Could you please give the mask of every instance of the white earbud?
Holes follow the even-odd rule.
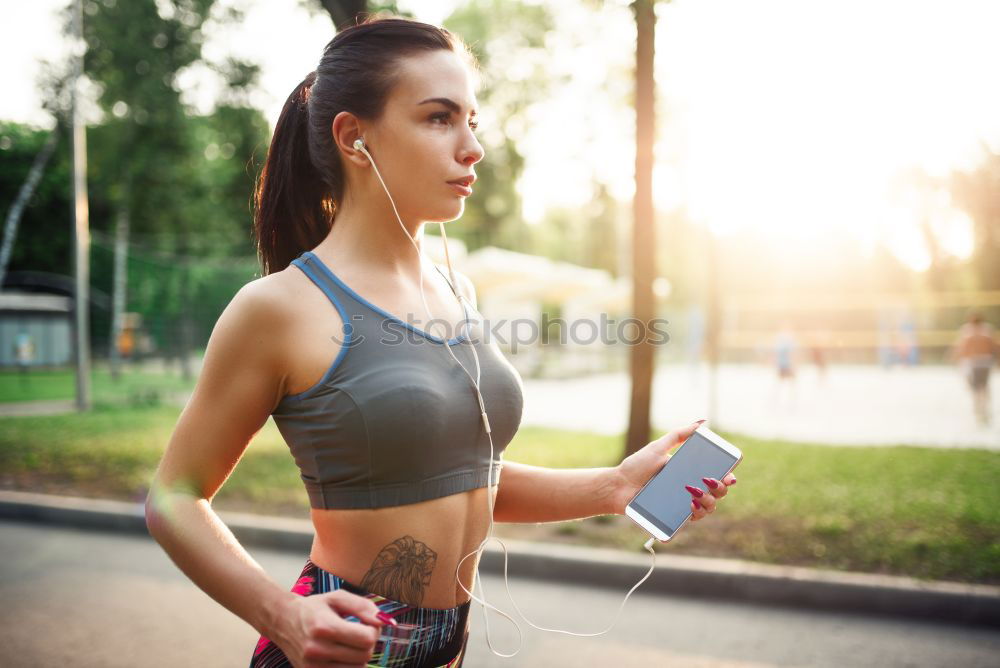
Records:
[[[353,149],[360,151],[365,151],[365,143],[363,138],[357,138],[353,144]]]

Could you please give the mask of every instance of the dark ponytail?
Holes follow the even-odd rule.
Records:
[[[260,175],[255,194],[255,218],[254,225],[258,253],[264,276],[285,267],[302,251],[316,245],[326,236],[332,222],[333,202],[330,190],[310,161],[308,134],[308,95],[317,75],[313,71],[294,90],[285,102],[274,131],[263,170]]]
[[[343,200],[345,181],[339,151],[332,137],[332,123],[338,112],[348,111],[363,119],[376,121],[381,115],[388,95],[396,81],[398,60],[411,53],[441,49],[450,50],[464,57],[473,69],[477,68],[474,56],[460,39],[445,29],[408,19],[379,17],[367,19],[340,32],[327,44],[317,70],[309,74],[290,94],[277,121],[266,159],[255,188],[253,230],[263,276],[282,270],[301,253],[318,245],[329,232],[334,220],[338,203]]]

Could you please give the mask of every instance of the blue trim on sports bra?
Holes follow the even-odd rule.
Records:
[[[385,317],[436,343],[441,344],[445,343],[444,339],[424,331],[402,320],[385,310],[373,304],[357,293],[346,284],[327,267],[318,256],[310,251],[304,251],[302,255],[309,255],[331,280],[358,302]],[[467,334],[447,340],[448,345],[454,345],[468,339]],[[463,311],[466,321],[468,320],[468,310],[463,301]]]
[[[322,386],[328,382],[351,346],[351,335],[353,329],[350,325],[348,315],[337,297],[300,259],[296,258],[291,262],[300,269],[322,290],[335,306],[340,315],[343,322],[343,331],[346,337],[337,356],[319,381],[309,388],[299,393],[287,395],[282,399],[292,401],[296,401],[304,399],[310,396]]]

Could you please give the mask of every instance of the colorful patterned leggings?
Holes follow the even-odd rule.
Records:
[[[324,593],[341,589],[369,598],[383,611],[398,621],[398,626],[383,625],[368,666],[385,666],[397,668],[461,668],[469,633],[468,617],[471,601],[453,608],[443,609],[414,607],[367,591],[321,568],[308,559],[291,591],[302,596]],[[291,663],[281,649],[267,638],[261,635],[251,659],[250,668],[269,668],[290,667]],[[361,622],[356,616],[346,616],[346,621]]]

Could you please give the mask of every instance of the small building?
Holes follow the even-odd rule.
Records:
[[[6,290],[0,293],[0,367],[6,368],[22,366],[43,367],[68,365],[72,363],[72,339],[73,323],[72,298],[64,295]]]

